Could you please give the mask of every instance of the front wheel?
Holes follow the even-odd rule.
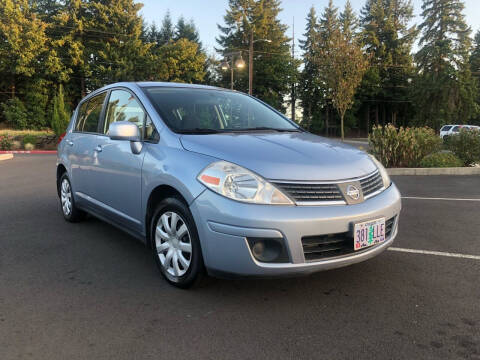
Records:
[[[192,216],[189,209],[180,199],[172,197],[162,200],[156,209],[152,218],[150,231],[152,242],[152,250],[156,263],[165,279],[170,283],[178,287],[187,288],[198,283],[204,274],[204,267],[200,244],[196,227]]]

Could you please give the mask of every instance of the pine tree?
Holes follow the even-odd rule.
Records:
[[[7,88],[11,93],[11,98],[15,97],[17,84],[26,78],[30,78],[39,71],[39,62],[44,54],[48,53],[48,40],[45,31],[47,24],[40,19],[33,11],[28,0],[2,0],[0,3],[0,17],[2,20],[0,23],[0,71],[2,75],[2,85]]]
[[[150,49],[152,45],[144,41],[141,37],[143,29],[143,21],[139,13],[142,5],[131,0],[91,0],[87,3],[90,14],[89,18],[91,27],[86,30],[90,40],[87,47],[92,75],[89,82],[92,88],[97,88],[109,83],[120,81],[135,81],[147,79],[149,71],[149,64],[152,59]]]
[[[199,34],[193,21],[188,22],[187,23],[182,15],[178,20],[175,27],[174,40],[178,40],[183,38],[196,43],[201,47],[201,43]]]
[[[476,83],[475,85],[479,90],[480,84],[480,29],[476,34],[474,38],[474,48],[471,55],[470,59],[470,63],[471,71],[475,78]],[[476,103],[478,112],[478,114],[474,122],[477,124],[480,124],[480,91],[477,91]]]
[[[66,0],[63,8],[59,10],[53,18],[49,28],[47,30],[49,36],[52,40],[53,47],[63,61],[63,70],[64,76],[60,81],[68,84],[66,92],[71,94],[71,101],[75,103],[87,94],[88,79],[92,76],[90,55],[92,52],[88,49],[95,46],[96,41],[101,40],[99,37],[100,33],[89,32],[89,29],[93,27],[89,17],[90,12],[87,3],[81,0]]]
[[[281,23],[278,17],[281,10],[279,0],[229,0],[229,5],[224,20],[225,26],[218,26],[221,34],[216,40],[220,47],[217,51],[224,55],[231,52],[249,48],[251,37],[255,42],[253,56],[253,95],[258,97],[278,109],[284,110],[285,106],[284,98],[290,93],[292,80],[294,81],[296,74],[296,66],[290,54],[289,38],[285,34],[288,27]],[[248,65],[242,71],[235,71],[235,89],[248,92]],[[229,87],[231,73],[221,72],[221,86]],[[242,56],[248,58],[248,51],[243,51]]]
[[[478,77],[476,78],[480,78],[480,30],[478,30],[474,38],[474,46],[470,59],[471,71]]]
[[[304,67],[300,76],[299,89],[299,96],[303,110],[303,126],[308,129],[315,132],[319,132],[321,127],[321,113],[323,101],[323,97],[321,79],[321,72],[316,64],[316,59],[318,56],[318,51],[317,47],[318,41],[318,20],[315,9],[312,6],[306,19],[307,23],[304,35],[304,40],[300,40],[300,47],[303,51]]]
[[[198,44],[185,38],[167,43],[161,47],[155,56],[155,79],[163,81],[191,83],[202,83],[206,75],[205,69],[206,59],[204,53],[198,50]]]
[[[154,47],[159,46],[160,46],[159,40],[160,36],[160,32],[155,22],[151,23],[153,24],[148,25],[144,24],[144,28],[142,31],[142,37],[144,37],[146,41],[147,42],[153,44]]]
[[[324,95],[324,101],[323,103],[325,111],[325,133],[328,137],[331,128],[334,121],[331,118],[332,96],[332,89],[329,85],[327,78],[330,64],[328,61],[333,48],[333,36],[340,28],[340,24],[338,16],[338,8],[333,5],[333,1],[329,0],[328,4],[321,15],[318,26],[318,42],[316,46],[317,47],[318,57],[316,60],[317,65],[320,76],[320,82],[322,86],[321,91]]]
[[[350,2],[350,0],[347,0],[344,10],[340,14],[339,19],[341,28],[344,35],[349,41],[353,40],[356,36],[359,24],[358,18],[354,12]]]
[[[411,110],[409,105],[411,89],[411,80],[414,73],[413,60],[411,56],[411,49],[417,34],[416,26],[408,26],[413,17],[413,7],[410,0],[368,0],[361,13],[362,36],[366,49],[372,60],[371,66],[364,78],[360,94],[364,101],[375,104],[375,123],[379,121],[379,111],[382,111],[382,123],[390,122],[394,123],[401,122],[405,125],[408,121],[408,114]],[[402,115],[402,119],[397,120],[398,114]],[[371,122],[367,118],[367,123]]]
[[[419,45],[422,47],[416,55],[416,60],[419,66],[420,74],[417,84],[418,93],[416,95],[418,111],[418,121],[422,124],[428,124],[438,130],[443,123],[462,123],[467,122],[477,114],[477,108],[475,101],[477,87],[471,73],[469,61],[469,54],[471,46],[470,29],[466,24],[463,12],[464,4],[462,0],[424,0],[422,7],[422,16],[424,20],[420,27],[422,34]]]
[[[333,35],[340,27],[338,15],[338,8],[333,5],[333,0],[329,0],[328,6],[324,10],[319,21],[318,29],[319,35],[319,41],[318,45],[324,54],[328,54],[329,49],[331,45],[330,41]]]
[[[54,96],[53,101],[53,106],[51,122],[51,126],[57,136],[59,136],[65,132],[68,126],[70,118],[70,114],[68,108],[68,107],[65,103],[64,95],[63,86],[64,85],[60,84],[58,89],[58,93]]]
[[[159,33],[158,42],[161,45],[163,45],[174,39],[175,35],[175,30],[172,21],[171,16],[169,11],[168,10],[162,21],[162,25]]]

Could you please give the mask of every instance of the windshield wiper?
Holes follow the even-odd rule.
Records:
[[[192,129],[178,130],[177,133],[184,134],[214,134],[223,132],[224,131],[208,128],[194,128]]]
[[[286,129],[279,128],[265,127],[254,127],[250,128],[246,128],[232,129],[232,131],[262,131],[266,130],[267,131],[286,132],[298,132],[302,131],[298,128]]]

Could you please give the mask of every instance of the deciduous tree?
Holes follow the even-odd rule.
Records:
[[[336,28],[331,34],[328,40],[330,46],[320,49],[318,61],[318,65],[324,70],[325,76],[325,82],[329,90],[329,95],[335,108],[339,114],[341,122],[341,137],[344,141],[344,120],[346,111],[351,107],[354,101],[355,91],[360,84],[363,76],[368,66],[368,62],[356,37],[351,37],[349,32],[344,32],[341,28]]]

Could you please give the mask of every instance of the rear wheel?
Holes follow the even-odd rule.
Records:
[[[76,222],[80,221],[84,219],[86,214],[81,210],[76,207],[74,198],[73,196],[71,184],[67,174],[65,173],[61,176],[59,184],[60,204],[63,215],[65,219],[70,222]]]
[[[172,197],[161,201],[153,215],[151,223],[151,228],[152,250],[156,263],[165,279],[170,283],[178,287],[187,288],[199,282],[204,274],[204,267],[200,244],[196,227],[192,216],[187,206],[178,198]]]

